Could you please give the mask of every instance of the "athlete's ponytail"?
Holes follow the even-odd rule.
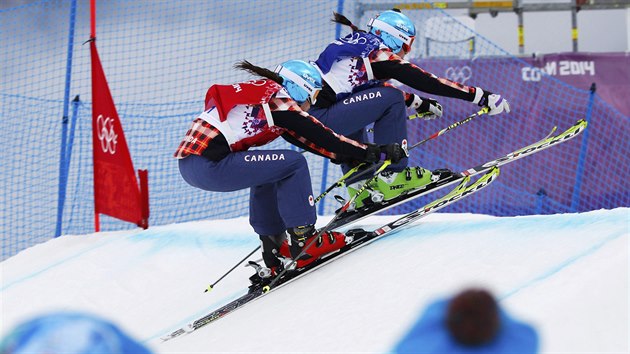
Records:
[[[256,66],[246,60],[235,63],[234,68],[243,70],[259,76],[267,78],[274,81],[282,86],[283,82],[282,77],[278,74],[268,69]]]
[[[360,29],[355,25],[347,18],[343,15],[333,11],[333,19],[331,19],[332,22],[337,23],[351,27],[351,29],[355,32],[364,32],[366,31]]]

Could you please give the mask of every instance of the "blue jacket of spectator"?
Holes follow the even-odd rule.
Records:
[[[427,354],[477,354],[481,353],[494,354],[533,354],[538,352],[539,341],[537,333],[531,326],[513,319],[503,310],[499,309],[501,326],[495,338],[488,344],[473,347],[460,344],[451,336],[446,324],[446,318],[449,300],[440,300],[430,305],[419,320],[395,347],[394,353],[403,354],[416,354],[420,353]]]

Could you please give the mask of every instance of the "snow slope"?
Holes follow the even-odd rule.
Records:
[[[0,334],[4,335],[19,322],[48,311],[67,310],[90,312],[109,319],[158,353],[243,352],[291,353],[381,353],[389,351],[430,302],[452,294],[468,286],[483,286],[492,291],[510,314],[535,326],[540,334],[542,352],[585,353],[623,353],[629,350],[628,264],[630,208],[575,214],[499,218],[468,214],[433,214],[410,227],[356,251],[192,334],[162,343],[158,337],[242,294],[251,269],[240,267],[208,293],[202,291],[257,245],[257,240],[245,218],[169,225],[142,230],[61,237],[28,249],[1,263],[0,307],[2,312]],[[393,217],[371,217],[360,224],[376,226]]]

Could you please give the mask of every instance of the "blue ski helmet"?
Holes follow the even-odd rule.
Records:
[[[387,10],[377,15],[376,18],[372,18],[368,23],[369,32],[381,38],[384,44],[391,49],[394,53],[398,53],[402,48],[405,52],[409,52],[415,38],[416,32],[415,26],[411,20],[405,15],[400,12],[392,10]]]
[[[0,341],[0,352],[17,354],[24,353],[71,353],[94,354],[112,353],[127,354],[148,354],[152,352],[138,341],[131,337],[116,325],[108,320],[88,314],[73,312],[54,312],[38,316],[18,325]]]
[[[308,98],[311,103],[315,103],[317,95],[322,88],[322,79],[320,73],[313,65],[301,60],[289,60],[277,66],[275,72],[281,76],[283,80],[283,86],[288,92],[292,99],[300,104],[304,103]]]

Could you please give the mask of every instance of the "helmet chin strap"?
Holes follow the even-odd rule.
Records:
[[[300,108],[305,112],[309,110],[312,104],[310,100],[310,96],[307,100],[300,104]]]

